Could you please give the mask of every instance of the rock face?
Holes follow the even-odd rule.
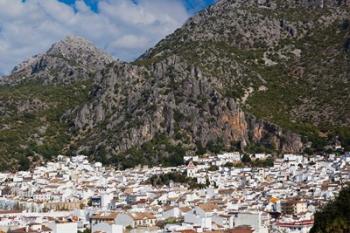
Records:
[[[259,118],[296,132],[313,141],[314,145],[319,143],[319,135],[323,135],[322,144],[329,138],[342,134],[344,144],[348,144],[349,127],[350,119],[348,112],[350,102],[346,100],[349,96],[349,50],[350,44],[349,1],[280,1],[276,0],[262,1],[236,1],[222,0],[188,20],[183,27],[167,37],[139,58],[138,63],[148,65],[149,62],[157,62],[170,55],[175,54],[187,62],[194,65],[202,70],[203,74],[213,80],[212,84],[223,96],[233,98],[240,106],[244,112],[248,112]],[[339,127],[346,128],[343,133],[339,133]]]
[[[172,56],[147,68],[123,64],[114,64],[97,75],[99,80],[93,89],[93,99],[70,114],[74,116],[74,127],[83,132],[89,132],[83,137],[91,139],[90,144],[96,147],[88,149],[94,151],[102,146],[113,153],[124,152],[153,139],[158,133],[174,139],[178,143],[182,143],[192,148],[192,153],[197,150],[196,145],[207,147],[208,143],[222,141],[222,149],[230,150],[234,146],[239,149],[243,149],[250,144],[261,144],[273,150],[287,152],[296,152],[301,150],[303,145],[298,135],[284,130],[277,126],[244,113],[234,99],[225,97],[214,88],[209,77],[204,76],[199,68],[182,61],[178,56]],[[100,139],[98,145],[93,141],[96,137]],[[101,129],[100,125],[105,127]]]
[[[100,70],[113,61],[112,57],[99,50],[90,42],[83,38],[70,36],[54,44],[45,54],[37,55],[13,68],[10,76],[6,77],[1,80],[2,83],[11,84],[15,84],[27,79],[40,81],[44,84],[59,83],[70,83],[75,81],[78,79],[89,79],[91,74],[96,71]]]
[[[0,123],[0,158],[5,169],[10,165],[16,168],[24,168],[29,157],[32,161],[50,157],[58,153],[84,153],[95,159],[125,167],[133,166],[139,163],[168,165],[181,164],[182,155],[228,150],[263,151],[278,153],[301,152],[304,148],[304,143],[335,132],[335,128],[349,123],[349,77],[350,23],[348,19],[348,1],[332,1],[222,0],[188,20],[186,24],[132,63],[115,61],[82,38],[70,37],[53,45],[45,54],[38,55],[14,68],[12,74],[1,80],[0,95],[0,113],[3,117]],[[11,159],[8,154],[14,155]]]

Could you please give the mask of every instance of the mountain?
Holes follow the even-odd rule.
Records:
[[[350,46],[349,7],[349,1],[291,1],[264,0],[254,1],[233,1],[223,0],[193,17],[181,28],[163,40],[156,46],[147,52],[139,59],[138,63],[145,64],[156,62],[170,55],[176,55],[201,69],[204,74],[211,77],[217,89],[223,96],[234,98],[244,111],[251,113],[257,117],[298,133],[307,141],[311,140],[318,149],[325,147],[327,141],[339,135],[344,145],[349,145],[350,141],[349,121],[350,102],[349,89],[349,50]]]
[[[25,61],[18,65],[12,70],[11,75],[1,80],[4,84],[11,85],[21,83],[23,78],[29,79],[32,81],[38,81],[43,84],[51,84],[64,83],[68,84],[77,80],[82,81],[82,79],[89,79],[89,76],[95,72],[102,69],[113,61],[112,57],[97,49],[92,43],[81,37],[77,37],[69,36],[63,40],[53,44],[49,50],[44,54],[37,55]]]
[[[343,1],[263,1],[222,0],[192,18],[183,26],[132,63],[115,61],[82,38],[69,37],[55,44],[44,54],[38,55],[15,67],[12,73],[0,81],[0,153],[1,169],[27,169],[30,164],[38,163],[60,153],[70,154],[83,153],[93,159],[125,168],[140,164],[182,165],[184,155],[236,150],[279,153],[300,152],[307,150],[321,149],[335,138],[345,145],[350,145],[349,114],[349,75],[350,23],[348,19],[349,2]]]
[[[96,49],[90,42],[78,37],[67,37],[66,39],[55,44],[44,54],[38,55],[15,67],[10,75],[2,78],[0,84],[0,170],[19,169],[28,169],[29,165],[47,159],[61,152],[65,145],[70,143],[69,123],[61,119],[65,112],[87,101],[95,73],[113,61],[111,57]]]

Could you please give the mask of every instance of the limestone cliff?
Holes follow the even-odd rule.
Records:
[[[187,21],[185,25],[164,39],[134,62],[128,63],[114,60],[82,38],[70,37],[53,45],[46,53],[38,55],[15,67],[12,73],[0,80],[0,169],[28,169],[29,165],[51,158],[59,153],[72,154],[83,153],[94,159],[125,168],[139,164],[162,164],[166,166],[182,164],[185,154],[217,153],[221,151],[240,150],[254,152],[270,152],[276,154],[287,152],[302,152],[307,145],[308,149],[323,150],[328,142],[336,138],[346,146],[350,146],[349,113],[350,22],[348,1],[316,0],[312,1],[296,0],[221,0],[216,4],[202,11]]]

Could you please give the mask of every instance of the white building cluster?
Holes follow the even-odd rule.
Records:
[[[75,233],[88,229],[95,233],[150,232],[191,232],[266,233],[273,232],[304,233],[308,232],[313,223],[313,215],[319,206],[332,199],[350,177],[350,156],[315,156],[309,158],[298,155],[285,155],[280,159],[275,159],[273,167],[261,168],[227,166],[228,163],[233,164],[240,162],[241,154],[237,152],[203,157],[185,157],[189,165],[171,168],[153,167],[140,167],[123,171],[103,167],[101,163],[90,163],[84,155],[71,158],[58,156],[56,162],[50,162],[29,172],[5,173],[0,174],[0,232],[22,232]],[[151,176],[172,173],[181,174],[207,187],[193,190],[185,183],[172,182],[168,185],[155,187],[147,182]],[[256,154],[254,159],[266,159],[270,155]]]

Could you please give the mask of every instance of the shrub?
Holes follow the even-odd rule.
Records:
[[[310,231],[310,233],[346,233],[350,232],[350,187],[348,186],[341,190],[339,194],[335,200],[331,201],[320,210],[316,212],[314,225]]]
[[[244,154],[241,159],[242,163],[247,164],[252,162],[252,161],[249,155],[248,154]]]
[[[219,170],[219,167],[216,165],[211,165],[208,169],[208,171],[215,171]]]
[[[224,150],[224,144],[222,139],[220,138],[215,141],[209,141],[207,145],[207,148],[210,152],[218,154],[219,153]]]
[[[20,165],[19,169],[23,171],[25,171],[29,169],[30,167],[30,161],[27,157],[23,156],[22,155],[19,159],[19,167]]]

